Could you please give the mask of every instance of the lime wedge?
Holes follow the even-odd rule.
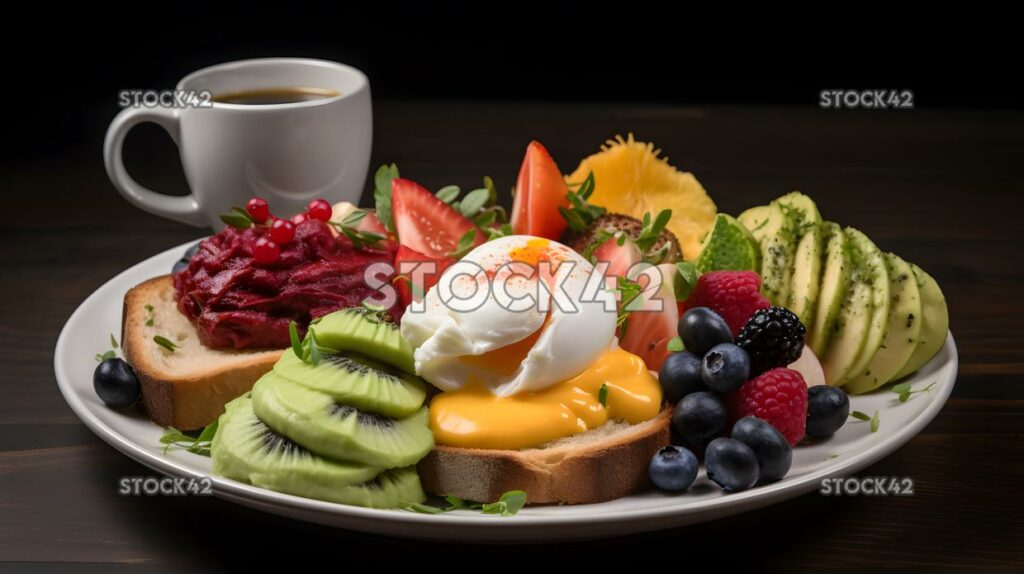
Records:
[[[713,228],[704,240],[701,252],[695,263],[698,271],[702,273],[718,270],[748,270],[759,272],[761,255],[759,247],[748,229],[733,217],[726,214],[717,214]]]

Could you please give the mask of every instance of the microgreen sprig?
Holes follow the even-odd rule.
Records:
[[[898,398],[901,403],[905,403],[910,399],[912,395],[919,393],[928,392],[937,383],[933,382],[921,389],[915,390],[912,389],[912,383],[908,382],[904,382],[893,386],[891,390],[899,395]]]
[[[576,186],[572,183],[566,197],[570,203],[570,208],[559,207],[559,211],[573,232],[582,233],[595,220],[608,212],[603,207],[590,205],[587,201],[595,189],[595,180],[593,172],[589,172],[583,182],[579,183],[575,191],[570,188]]]
[[[363,209],[357,209],[349,213],[341,222],[331,221],[326,222],[336,229],[351,241],[354,247],[361,248],[368,246],[375,246],[381,241],[385,239],[384,236],[377,233],[358,229],[358,224],[369,212]]]
[[[163,451],[165,455],[172,448],[180,448],[184,449],[188,452],[204,456],[210,456],[210,448],[218,427],[218,419],[204,428],[202,432],[195,438],[173,427],[165,427],[165,432],[160,439],[160,443],[165,445]]]

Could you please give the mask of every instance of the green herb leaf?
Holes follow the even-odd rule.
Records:
[[[219,419],[220,418],[216,419],[210,424],[206,426],[197,438],[197,441],[212,441],[217,431],[219,424]]]
[[[211,442],[217,430],[218,422],[215,421],[202,430],[198,437],[192,437],[173,427],[165,427],[165,432],[160,439],[160,443],[165,445],[163,451],[165,455],[172,447],[184,449],[189,452],[203,456],[210,456]]]
[[[595,220],[607,212],[603,207],[589,205],[586,201],[594,191],[595,185],[594,173],[590,171],[584,181],[578,185],[575,191],[571,189],[577,185],[570,183],[567,198],[572,206],[568,209],[560,206],[559,211],[566,220],[571,230],[577,233],[581,233]]]
[[[591,196],[595,188],[595,178],[593,172],[590,171],[575,193],[585,200]]]
[[[309,362],[314,366],[318,366],[322,357],[321,350],[316,338],[315,330],[311,327],[308,330],[310,344],[309,351]]]
[[[359,212],[354,212],[345,218],[342,222],[328,221],[327,223],[336,229],[352,242],[353,246],[360,249],[369,246],[375,246],[381,241],[385,239],[385,237],[377,233],[361,230],[356,227],[358,223],[368,213],[364,210],[359,210]]]
[[[680,337],[677,336],[669,340],[667,344],[667,349],[672,352],[680,352],[685,350],[685,347]]]
[[[461,191],[459,187],[455,185],[447,185],[438,190],[435,194],[438,199],[447,204],[451,204],[456,199],[457,199]]]
[[[110,333],[110,340],[112,349],[118,349],[119,345],[117,340],[113,334],[114,333]],[[152,311],[152,306],[146,304],[146,308],[150,311]]]
[[[497,514],[507,517],[514,516],[525,505],[527,496],[525,492],[520,490],[514,490],[503,493],[498,501],[482,505],[482,512],[485,514]]]
[[[355,227],[368,215],[369,211],[364,209],[356,209],[352,211],[341,221],[340,225],[347,227]]]
[[[102,362],[106,360],[111,359],[116,357],[116,353],[113,350],[109,350],[101,354],[96,354],[95,358],[96,358],[97,362]]]
[[[891,389],[893,393],[901,394],[905,392],[910,390],[913,384],[909,382],[905,382],[893,386]]]
[[[247,229],[253,226],[256,222],[251,218],[246,210],[236,206],[231,208],[229,213],[220,215],[221,221],[230,226],[240,229]]]
[[[840,456],[836,453],[830,453],[827,458],[830,459],[834,459]]]
[[[485,187],[488,191],[488,196],[487,205],[493,205],[497,202],[498,196],[497,188],[492,178],[485,175],[483,178],[484,189]]]
[[[688,298],[694,287],[699,277],[699,273],[693,263],[687,262],[676,262],[677,273],[674,279],[674,291],[677,299],[682,301]]]
[[[412,503],[402,507],[403,510],[424,514],[438,514],[443,513],[447,510],[440,508],[421,503]]]
[[[598,394],[598,398],[599,402],[603,407],[607,407],[608,388],[606,383],[603,383],[599,389]]]
[[[873,416],[870,421],[870,429],[872,433],[879,431],[880,417],[880,412],[876,410]]]
[[[374,178],[374,197],[377,216],[386,229],[390,232],[395,231],[392,215],[392,180],[400,177],[396,163],[381,165],[376,172]]]
[[[461,201],[459,209],[465,217],[471,218],[477,214],[486,204],[489,197],[489,190],[485,188],[481,188],[470,191]]]
[[[453,510],[461,508],[465,506],[465,501],[458,497],[453,495],[445,495],[443,498],[448,502],[450,506],[445,510]]]
[[[854,411],[850,413],[850,416],[858,420],[863,421],[867,421],[872,420],[870,416],[860,411]]]
[[[460,239],[454,251],[450,252],[448,256],[456,259],[460,259],[474,247],[475,243],[477,230],[474,226],[464,234]]]
[[[153,337],[153,341],[168,351],[174,353],[178,346],[167,338],[160,335],[156,335]]]
[[[497,212],[493,210],[484,210],[474,217],[474,224],[481,228],[485,228],[491,226],[495,221],[497,217]]]
[[[302,343],[298,335],[297,324],[295,321],[291,321],[289,325],[289,333],[292,350],[299,359],[303,359],[304,355],[304,351],[302,347]]]

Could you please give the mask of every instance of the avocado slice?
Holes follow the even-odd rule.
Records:
[[[787,216],[795,223],[794,232],[798,238],[802,238],[809,229],[820,224],[822,220],[820,213],[814,201],[806,195],[798,191],[794,191],[778,198],[773,202],[779,205]]]
[[[848,393],[857,394],[871,391],[892,380],[913,355],[920,337],[922,322],[922,304],[916,278],[910,265],[899,257],[888,252],[884,257],[889,276],[891,302],[886,330],[881,346],[864,372],[847,383],[844,388]]]
[[[750,208],[746,210],[737,218],[752,234],[756,241],[760,241],[763,236],[763,228],[767,223],[771,210],[770,206],[765,205]]]
[[[779,205],[790,220],[797,241],[798,241],[793,259],[793,268],[789,293],[785,306],[795,313],[805,326],[809,326],[815,310],[820,286],[822,264],[821,260],[822,242],[821,228],[822,218],[814,201],[806,195],[795,191],[778,198],[773,202]]]
[[[840,311],[849,291],[852,266],[846,236],[839,225],[833,222],[824,222],[821,227],[825,249],[819,295],[811,324],[805,324],[808,328],[808,343],[817,356],[823,357],[827,351]]]
[[[741,214],[740,220],[751,232],[754,238],[758,241],[761,252],[761,264],[762,292],[775,306],[784,306],[787,301],[794,254],[797,240],[793,230],[793,223],[779,204],[774,202],[768,206],[753,208]]]
[[[881,346],[886,331],[890,306],[890,283],[884,257],[882,253],[874,243],[860,231],[848,227],[845,231],[849,241],[862,256],[859,266],[861,279],[869,284],[871,290],[872,312],[867,330],[864,334],[865,342],[859,354],[840,384],[843,384],[865,372],[869,364]]]
[[[893,380],[901,378],[917,370],[929,360],[942,348],[947,336],[949,325],[948,309],[945,298],[937,282],[928,274],[917,265],[911,264],[911,268],[916,278],[921,300],[921,330],[919,339],[914,352],[905,366],[894,376]]]
[[[830,344],[821,361],[827,384],[838,387],[845,381],[850,370],[864,346],[866,339],[864,335],[869,329],[872,312],[871,303],[872,299],[870,284],[859,277],[859,273],[855,271],[846,297],[841,306],[833,328]]]
[[[815,224],[805,233],[798,244],[794,259],[794,263],[788,307],[798,318],[808,328],[812,323],[817,306],[821,286],[823,263],[822,259],[823,243],[823,232],[821,224]]]

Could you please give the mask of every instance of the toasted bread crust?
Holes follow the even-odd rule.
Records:
[[[205,427],[222,414],[226,403],[250,389],[257,379],[270,370],[280,356],[281,351],[237,352],[228,350],[220,351],[228,361],[210,361],[205,364],[188,363],[188,357],[180,357],[181,365],[169,367],[158,362],[154,353],[159,352],[146,323],[153,314],[179,313],[173,302],[173,284],[170,274],[148,280],[131,289],[124,297],[122,329],[122,348],[125,360],[133,367],[141,383],[141,406],[155,423],[184,430],[192,430]],[[185,327],[198,341],[198,335],[190,323]],[[146,305],[153,305],[153,313],[146,309]]]
[[[453,495],[466,500],[488,502],[496,500],[507,490],[524,490],[529,504],[585,504],[602,502],[623,497],[650,487],[647,469],[650,459],[656,451],[670,442],[671,409],[666,407],[652,420],[632,426],[611,436],[587,444],[543,449],[507,450],[470,449],[437,445],[418,465],[422,485],[427,492],[439,495]]]

